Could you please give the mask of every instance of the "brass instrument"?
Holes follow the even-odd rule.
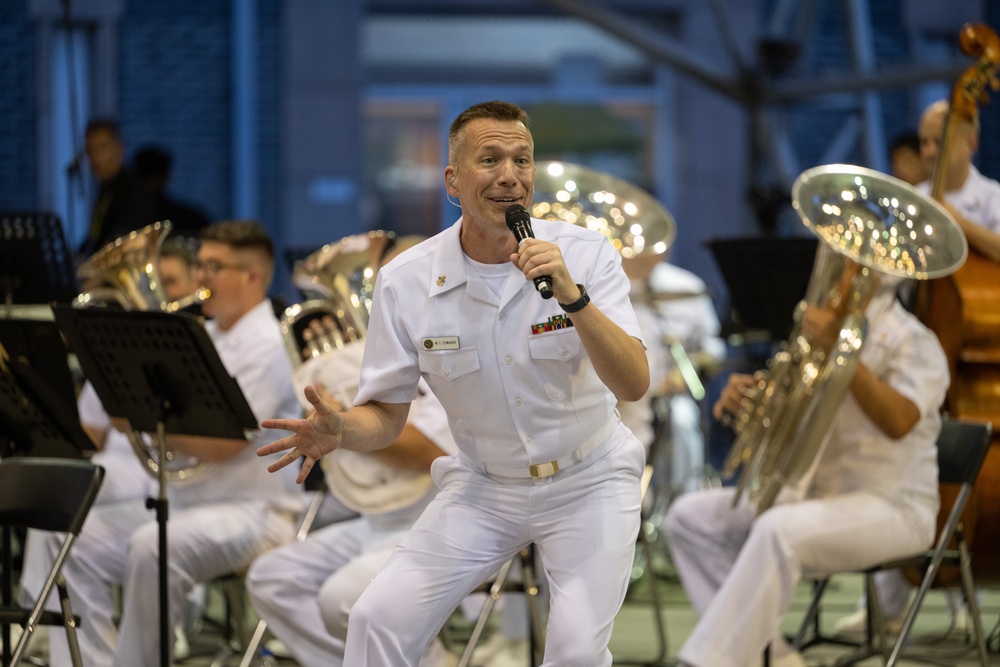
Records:
[[[845,395],[858,362],[866,331],[866,314],[889,306],[902,279],[924,280],[950,274],[966,261],[967,243],[958,225],[942,206],[907,183],[876,171],[849,165],[825,165],[802,172],[792,187],[792,204],[805,226],[821,240],[806,294],[795,313],[793,329],[785,346],[768,362],[768,370],[746,398],[733,426],[737,434],[722,474],[729,478],[743,465],[734,504],[745,491],[761,513],[770,507],[784,486],[797,487],[807,482],[825,447],[832,420]],[[840,336],[829,353],[819,348],[801,326],[806,305],[833,308],[840,318]]]
[[[282,334],[294,366],[298,368],[306,359],[315,358],[334,349],[343,349],[348,342],[362,340],[366,333],[377,270],[389,248],[397,242],[395,233],[378,230],[345,238],[325,246],[295,264],[292,275],[293,284],[307,296],[307,300],[286,309],[281,322]]]
[[[288,307],[281,319],[282,335],[294,367],[293,381],[301,397],[304,386],[319,384],[344,408],[349,407],[357,393],[362,356],[377,272],[394,255],[424,239],[420,236],[397,237],[393,232],[374,231],[347,237],[323,247],[294,266],[292,281],[308,297],[305,302]],[[338,449],[320,460],[331,493],[347,507],[368,514],[381,513],[404,507],[423,497],[432,484],[429,474],[389,466],[372,454]]]
[[[536,218],[561,220],[598,231],[607,236],[624,260],[636,260],[648,265],[650,270],[660,261],[675,239],[676,225],[674,218],[651,194],[632,184],[609,174],[573,163],[540,160],[537,164],[531,215]]]
[[[102,307],[118,307],[124,310],[178,312],[209,298],[210,290],[203,288],[196,290],[194,294],[177,301],[167,301],[158,270],[159,251],[171,227],[170,220],[165,220],[147,226],[116,239],[102,248],[77,268],[77,278],[89,288],[75,298],[72,305],[79,308]],[[197,461],[191,457],[167,451],[167,478],[175,483],[190,480],[206,471],[212,464]],[[143,467],[154,479],[158,479],[160,455],[157,446],[147,442],[141,433],[130,429],[126,434]]]
[[[105,306],[113,303],[126,310],[160,310],[164,312],[176,312],[207,299],[210,292],[206,289],[200,289],[190,296],[176,302],[169,302],[164,293],[157,266],[161,246],[171,227],[170,220],[165,220],[145,227],[118,238],[105,246],[85,261],[76,271],[81,284],[91,286],[73,300],[73,307]]]

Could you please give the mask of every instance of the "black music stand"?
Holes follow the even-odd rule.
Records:
[[[805,295],[810,278],[816,252],[817,238],[813,236],[800,237],[760,237],[713,239],[706,240],[729,291],[731,307],[745,327],[769,332],[771,339],[785,340],[792,330],[794,309]]]
[[[0,287],[8,315],[13,304],[45,304],[55,301],[70,302],[78,293],[71,255],[68,250],[60,220],[56,215],[42,212],[0,211]]]
[[[28,357],[9,349],[10,356],[0,368],[0,430],[5,436],[0,443],[0,458],[21,455],[47,457],[82,458],[85,452],[94,451],[93,443],[80,426],[74,401],[69,402],[49,385],[31,365],[38,355]],[[5,604],[12,604],[13,598],[12,528],[5,525],[2,531],[2,577],[0,581],[0,594]],[[2,626],[2,664],[9,664],[11,660],[10,626],[4,622]],[[26,321],[11,321],[4,324],[16,324],[28,329],[37,323]],[[66,349],[62,348],[62,364],[66,366]],[[0,338],[6,348],[6,338]]]
[[[161,667],[169,666],[170,631],[167,577],[167,535],[168,503],[166,495],[166,433],[223,438],[244,438],[246,431],[258,428],[257,420],[235,380],[225,368],[200,319],[182,313],[170,314],[157,311],[117,311],[105,309],[78,309],[56,305],[53,309],[57,324],[68,339],[88,379],[111,417],[126,419],[133,432],[155,433],[159,452],[159,489],[157,499],[147,499],[147,507],[155,509],[159,530],[159,582]]]

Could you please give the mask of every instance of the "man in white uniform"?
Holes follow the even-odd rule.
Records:
[[[894,299],[894,291],[886,287],[867,309],[868,331],[848,394],[834,417],[829,440],[809,484],[802,491],[785,488],[774,506],[755,517],[756,507],[745,498],[733,509],[733,488],[716,489],[683,495],[672,505],[665,524],[667,539],[683,585],[701,619],[679,652],[681,664],[696,667],[744,667],[755,663],[770,643],[775,666],[804,665],[780,635],[780,623],[789,606],[797,583],[804,577],[820,577],[846,570],[861,569],[890,558],[907,556],[927,548],[933,540],[938,503],[935,441],[941,426],[940,408],[948,385],[947,361],[935,336]],[[806,331],[827,350],[837,338],[837,325],[831,311],[810,306],[804,315]],[[733,375],[714,409],[716,417],[739,411],[742,390],[752,382],[752,376]]]
[[[458,450],[450,433],[443,408],[423,382],[399,438],[386,449],[362,456],[379,457],[385,467],[379,488],[342,489],[360,472],[351,470],[351,463],[361,463],[356,459],[345,459],[338,464],[347,474],[327,477],[334,497],[361,513],[358,518],[336,523],[312,532],[303,540],[276,548],[256,559],[247,574],[247,588],[257,612],[302,667],[336,667],[343,666],[348,614],[354,603],[434,495],[429,476],[430,463],[439,456],[453,454]],[[421,663],[425,667],[442,664],[443,649],[438,642]],[[418,477],[408,474],[396,475],[398,470],[422,474]],[[357,372],[347,381],[356,388]],[[309,363],[325,363],[325,357]]]
[[[193,481],[169,487],[168,554],[171,627],[179,621],[189,592],[195,585],[246,566],[261,552],[292,538],[294,514],[301,510],[301,492],[295,487],[292,470],[276,475],[264,474],[254,456],[255,447],[273,438],[269,431],[260,431],[250,440],[167,435],[167,448],[213,464],[208,471]],[[159,665],[158,524],[142,500],[99,505],[92,510],[63,570],[76,611],[85,619],[80,628],[81,653],[87,667],[129,667]],[[291,369],[271,303],[266,296],[273,272],[273,244],[257,222],[221,222],[204,230],[198,255],[200,281],[213,293],[202,308],[211,320],[205,325],[227,370],[236,379],[255,415],[301,415],[291,380]],[[69,665],[67,645],[59,632],[51,635],[51,665]],[[113,584],[121,584],[123,597],[120,629],[114,625]]]
[[[461,201],[462,217],[455,225],[393,259],[378,275],[356,407],[342,414],[327,406],[311,388],[305,393],[317,411],[306,420],[266,420],[262,426],[295,431],[294,435],[260,450],[261,455],[289,449],[272,471],[306,456],[300,481],[316,459],[340,446],[361,451],[384,447],[396,439],[422,376],[445,407],[460,454],[435,460],[431,472],[440,491],[350,612],[345,665],[411,667],[460,601],[523,547],[534,542],[551,592],[544,665],[611,665],[608,647],[613,621],[624,599],[640,517],[640,476],[644,458],[642,446],[620,422],[614,411],[617,401],[641,399],[648,387],[647,363],[619,254],[602,234],[562,222],[532,220],[535,236],[519,244],[506,226],[505,213],[513,204],[530,207],[534,183],[533,143],[525,112],[508,102],[488,102],[470,107],[451,124],[446,191]],[[548,275],[554,296],[546,301],[537,292],[532,279]]]
[[[1000,183],[981,174],[971,162],[979,146],[979,119],[972,122],[961,118],[955,122],[954,136],[951,141],[949,153],[944,159],[943,193],[944,199],[942,203],[959,224],[966,236],[970,249],[996,262],[1000,262]],[[921,146],[921,156],[931,173],[938,158],[938,151],[949,108],[947,100],[940,100],[930,105],[923,114],[919,127]],[[925,192],[930,192],[930,182],[918,186]]]

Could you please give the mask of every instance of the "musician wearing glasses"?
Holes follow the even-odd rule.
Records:
[[[665,523],[668,544],[683,585],[700,619],[678,654],[682,665],[690,667],[741,667],[755,663],[769,644],[774,666],[792,667],[806,664],[781,636],[780,623],[791,602],[797,583],[804,577],[821,577],[845,570],[855,570],[921,551],[932,543],[939,502],[935,442],[941,426],[940,408],[948,385],[947,361],[936,337],[894,298],[898,280],[883,275],[879,291],[865,310],[869,328],[847,395],[834,414],[826,446],[799,488],[784,487],[774,505],[761,512],[745,495],[734,509],[734,488],[714,489],[683,495],[670,508]],[[824,349],[829,351],[838,337],[841,319],[834,307],[809,306],[804,313],[803,332]],[[717,418],[738,413],[753,377],[734,373],[712,410]]]
[[[644,459],[642,444],[622,425],[614,410],[618,399],[639,400],[647,391],[649,374],[638,324],[628,299],[629,283],[616,250],[603,234],[565,223],[532,219],[534,237],[519,242],[507,226],[507,212],[514,204],[530,209],[534,187],[533,142],[524,110],[503,101],[471,106],[452,122],[444,180],[447,193],[460,201],[462,216],[453,226],[395,258],[378,273],[357,400],[351,411],[337,413],[308,387],[305,394],[317,411],[307,420],[267,420],[261,425],[295,432],[290,437],[259,450],[263,454],[286,451],[274,472],[306,456],[300,481],[318,458],[340,447],[363,451],[387,447],[401,430],[421,377],[428,383],[445,408],[460,454],[436,459],[431,470],[439,492],[351,610],[344,664],[393,667],[416,666],[422,652],[463,598],[524,547],[534,542],[551,592],[544,665],[611,665],[609,643],[613,621],[625,596],[640,518],[640,477]],[[545,299],[533,279],[545,279],[552,297]]]
[[[168,543],[170,626],[180,623],[186,599],[194,586],[247,566],[261,552],[293,538],[293,516],[301,510],[301,492],[295,487],[293,470],[270,476],[262,470],[253,452],[273,437],[269,431],[259,431],[249,440],[167,435],[167,449],[214,465],[194,479],[167,486],[169,504]],[[63,572],[79,613],[86,620],[78,630],[84,663],[91,667],[132,667],[159,664],[159,646],[151,629],[159,625],[158,566],[158,524],[141,500],[99,505],[92,510]],[[213,292],[203,307],[210,319],[205,325],[226,369],[236,379],[255,415],[301,415],[291,378],[291,368],[267,292],[273,271],[273,243],[261,225],[251,221],[220,222],[205,229],[198,255],[200,284]],[[62,633],[52,633],[50,640],[51,665],[69,664],[68,648]],[[122,586],[121,621],[116,625],[112,585]]]

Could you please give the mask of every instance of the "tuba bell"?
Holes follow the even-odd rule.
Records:
[[[201,287],[191,295],[176,301],[169,301],[165,294],[158,267],[161,247],[172,226],[169,220],[157,222],[118,238],[106,245],[81,264],[77,270],[77,278],[86,289],[75,298],[71,305],[78,308],[115,307],[125,310],[179,312],[208,298],[210,291]],[[166,474],[169,481],[180,482],[192,479],[208,470],[212,464],[167,451]],[[158,479],[160,463],[160,455],[157,447],[147,442],[141,433],[130,430],[126,435],[147,473]]]
[[[805,486],[826,445],[831,422],[846,394],[858,362],[866,331],[865,313],[888,307],[896,297],[896,289],[903,279],[925,280],[947,275],[961,266],[967,255],[966,239],[955,221],[942,206],[907,183],[876,171],[849,165],[825,165],[802,172],[792,187],[792,204],[804,225],[820,240],[806,295],[794,313],[793,329],[784,347],[771,358],[766,370],[749,393],[731,424],[737,435],[721,474],[730,478],[742,467],[733,504],[746,492],[760,513],[772,506],[782,488]],[[802,327],[806,305],[833,309],[839,319],[839,337],[831,351],[820,349]]]
[[[576,164],[557,161],[538,161],[536,165],[535,183],[531,215],[536,218],[561,220],[601,232],[607,237],[625,261],[641,262],[649,265],[649,270],[662,259],[676,237],[676,224],[674,218],[652,195],[633,184],[607,173]]]

